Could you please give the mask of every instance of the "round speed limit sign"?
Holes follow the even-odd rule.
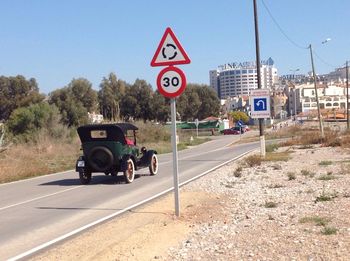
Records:
[[[157,86],[160,93],[164,96],[170,98],[174,98],[180,95],[184,90],[186,86],[186,78],[184,73],[178,68],[173,66],[169,66],[164,69],[158,74],[157,81]]]

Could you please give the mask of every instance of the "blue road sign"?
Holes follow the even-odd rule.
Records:
[[[237,122],[236,124],[240,127],[243,126],[243,122],[240,120],[238,121]]]
[[[267,98],[255,98],[253,99],[254,107],[254,111],[267,111]]]

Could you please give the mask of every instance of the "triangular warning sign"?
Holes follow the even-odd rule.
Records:
[[[151,66],[155,67],[156,66],[165,66],[181,64],[188,64],[191,62],[188,56],[178,40],[172,30],[168,27],[165,32],[160,42],[151,62]]]

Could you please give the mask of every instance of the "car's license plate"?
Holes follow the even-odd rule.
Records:
[[[85,167],[85,162],[83,161],[78,161],[77,166],[80,167]]]

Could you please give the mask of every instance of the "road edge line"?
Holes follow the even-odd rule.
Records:
[[[43,249],[52,245],[68,238],[90,228],[106,221],[137,207],[149,202],[174,190],[174,186],[170,188],[165,190],[153,196],[143,200],[128,207],[122,210],[120,210],[105,217],[99,219],[86,225],[76,229],[70,232],[56,238],[40,245],[29,250],[23,253],[13,257],[9,258],[8,261],[15,261],[23,258],[33,254]],[[257,149],[255,148],[220,164],[190,179],[179,184],[180,188],[181,187],[209,173],[219,168],[248,154]]]

